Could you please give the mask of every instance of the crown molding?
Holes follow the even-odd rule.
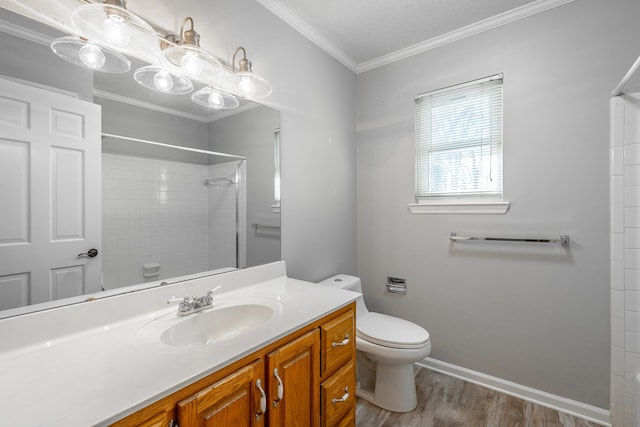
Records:
[[[358,65],[354,59],[306,23],[278,0],[256,0],[265,8],[288,24],[294,29],[304,36],[323,50],[355,73],[357,70]]]
[[[424,41],[388,54],[359,64],[350,56],[312,28],[278,0],[256,0],[261,4],[319,47],[357,74],[361,73],[396,62],[480,33],[574,1],[575,0],[538,0],[511,10],[450,32]]]
[[[129,105],[175,116],[197,121],[204,123],[209,123],[262,106],[254,102],[249,102],[242,104],[237,108],[230,110],[221,110],[213,111],[208,115],[202,115],[191,113],[168,107],[162,106],[137,99],[97,89],[93,89],[93,93],[94,97],[98,97],[104,99]]]
[[[158,112],[172,115],[205,123],[211,122],[210,118],[195,114],[189,113],[175,109],[158,105],[133,98],[128,97],[97,89],[93,90],[94,97],[98,97],[104,99],[150,110]]]
[[[33,42],[41,45],[50,46],[52,41],[55,39],[53,37],[46,35],[34,30],[25,28],[21,26],[14,24],[3,19],[0,19],[0,32],[1,32]]]
[[[399,61],[454,42],[513,22],[574,1],[575,0],[538,0],[492,17],[413,45],[369,61],[358,64],[357,73],[361,73]]]

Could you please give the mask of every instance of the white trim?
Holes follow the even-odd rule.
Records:
[[[222,110],[208,117],[158,105],[144,101],[116,94],[98,89],[93,89],[93,96],[146,109],[176,116],[205,123],[210,123],[220,119],[244,112],[258,107],[262,105],[252,101],[244,104],[232,110]]]
[[[497,15],[424,41],[377,58],[358,64],[357,71],[358,74],[402,60],[468,37],[493,29],[530,16],[568,3],[575,0],[538,0]]]
[[[411,203],[407,206],[412,214],[501,214],[505,214],[508,210],[511,202],[486,200],[471,200],[467,201],[461,200],[450,201],[439,199],[441,200],[425,201],[423,200],[418,203]]]
[[[7,21],[3,19],[0,19],[0,31],[10,35],[30,41],[38,44],[46,46],[50,46],[52,41],[54,40],[54,37],[49,36],[33,30],[29,29],[23,27]]]
[[[428,357],[416,364],[440,373],[464,380],[490,389],[544,406],[552,409],[611,427],[610,414],[608,410],[583,403],[509,381]]]
[[[51,86],[46,85],[5,75],[0,75],[0,79],[4,79],[10,81],[28,86],[45,90],[71,97],[72,98],[79,99],[78,93]]]
[[[345,52],[313,28],[278,0],[256,0],[263,6],[308,39],[348,68],[358,74],[414,56],[462,39],[530,16],[574,1],[575,0],[538,0],[500,14],[447,33],[365,62],[359,63]]]
[[[288,24],[294,29],[344,65],[356,74],[358,66],[355,59],[350,56],[309,25],[278,0],[256,0],[265,8]]]

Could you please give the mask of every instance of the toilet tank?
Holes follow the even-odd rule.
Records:
[[[361,282],[360,278],[343,274],[339,274],[328,278],[318,283],[318,284],[348,290],[362,294],[362,289]]]
[[[335,288],[342,289],[354,292],[361,294],[356,300],[356,318],[357,318],[370,312],[366,307],[362,292],[362,287],[360,278],[343,274],[339,274],[328,278],[318,283],[320,285],[329,286]]]

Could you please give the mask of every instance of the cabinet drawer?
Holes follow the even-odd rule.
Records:
[[[343,421],[348,421],[350,414],[354,416],[356,399],[355,392],[356,383],[355,374],[355,364],[353,359],[341,368],[321,385],[321,392],[322,412],[323,416],[322,423],[322,427],[335,427],[341,425],[345,425]]]
[[[352,310],[326,323],[321,326],[321,346],[322,350],[321,365],[321,376],[329,374],[355,356],[355,348],[354,313]]]
[[[355,415],[352,411],[335,426],[338,427],[354,427],[355,425]]]

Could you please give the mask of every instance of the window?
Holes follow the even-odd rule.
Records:
[[[416,197],[418,204],[451,204],[456,201],[468,205],[472,199],[474,204],[491,204],[496,201],[501,202],[502,194],[502,75],[493,76],[416,96]]]

